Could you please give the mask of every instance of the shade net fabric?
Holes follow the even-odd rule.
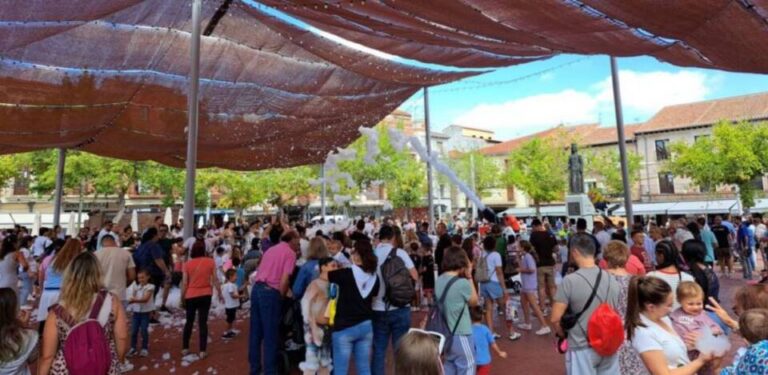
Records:
[[[153,160],[173,166],[184,166],[186,152],[187,92],[190,63],[191,8],[189,0],[121,0],[99,1],[71,0],[7,0],[0,3],[0,154],[58,147],[76,149],[129,160]],[[565,53],[625,56],[649,55],[676,65],[762,73],[768,72],[767,30],[768,0],[611,1],[607,0],[439,0],[419,0],[315,1],[263,0],[266,4],[324,31],[389,54],[426,63],[465,68],[493,68],[530,62]],[[483,72],[439,70],[372,55],[320,36],[274,16],[252,1],[232,0],[211,34],[202,37],[200,71],[200,116],[197,166],[249,170],[314,163],[323,160],[329,151],[346,145],[359,136],[358,126],[373,126],[421,88],[453,81]],[[202,26],[208,26],[225,0],[203,1]]]

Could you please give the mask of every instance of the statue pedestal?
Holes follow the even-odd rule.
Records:
[[[589,231],[592,227],[593,217],[596,213],[594,206],[587,195],[588,194],[570,194],[566,195],[566,212],[569,219],[571,218],[575,219],[582,218],[586,219]]]

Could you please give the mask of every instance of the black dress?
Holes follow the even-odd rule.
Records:
[[[434,289],[435,285],[434,270],[435,264],[434,259],[432,255],[426,255],[421,258],[421,265],[424,270],[421,275],[422,277],[422,283],[423,289]]]

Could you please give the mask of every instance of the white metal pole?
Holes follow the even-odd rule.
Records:
[[[430,230],[435,231],[433,194],[433,184],[432,163],[427,159],[427,171],[428,193],[427,191],[428,199],[428,217]],[[431,145],[431,136],[429,110],[429,102],[428,87],[424,87],[424,107],[425,129],[425,138],[427,155],[432,156]]]
[[[624,127],[620,88],[618,70],[615,57],[611,56],[610,59],[614,101],[619,151],[624,193],[624,200],[625,210],[627,217],[627,233],[630,233],[633,225],[633,212],[632,205],[631,188],[629,180],[627,159]]]
[[[192,0],[192,27],[190,51],[191,59],[189,81],[188,106],[187,147],[186,172],[185,198],[184,200],[184,220],[183,235],[185,239],[194,236],[195,191],[198,127],[198,103],[200,53],[200,39],[201,29],[200,25],[201,11],[201,0]]]
[[[327,185],[325,179],[325,163],[323,163],[321,169],[322,190],[321,191],[321,219],[324,224],[324,222],[326,214],[326,196],[327,192],[326,189]]]
[[[475,169],[474,154],[470,152],[470,168],[471,188],[476,194],[476,174]],[[476,220],[478,217],[478,208],[476,204],[472,201],[472,221]]]
[[[54,200],[53,223],[54,227],[60,224],[60,217],[62,205],[64,171],[65,165],[66,153],[66,149],[62,148],[58,148],[58,159],[55,184]]]

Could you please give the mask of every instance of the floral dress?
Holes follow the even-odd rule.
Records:
[[[743,375],[768,374],[768,340],[763,340],[750,346],[744,354],[731,366],[722,369],[720,375]]]
[[[620,374],[625,375],[650,375],[641,359],[638,352],[633,347],[630,341],[625,339],[618,352],[620,370]],[[621,286],[619,296],[617,313],[622,317],[626,316],[626,311],[628,300],[628,288],[632,275],[612,275]]]

